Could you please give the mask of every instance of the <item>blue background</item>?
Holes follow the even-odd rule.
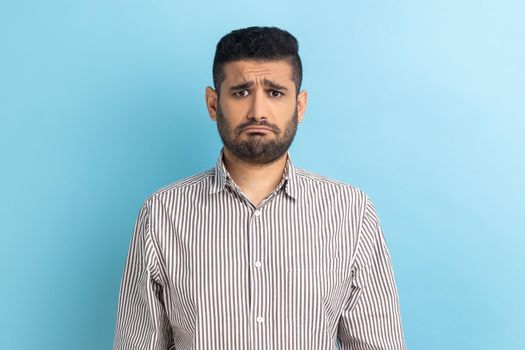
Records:
[[[157,188],[213,166],[221,146],[215,124],[209,120],[204,103],[204,88],[211,83],[211,67],[215,46],[220,37],[233,29],[253,25],[276,25],[288,30],[299,39],[304,68],[304,89],[309,90],[309,106],[291,151],[295,165],[353,184],[367,192],[375,203],[394,263],[408,348],[413,349],[525,349],[525,265],[524,260],[525,98],[525,5],[520,1],[329,1],[324,3],[300,1],[90,1],[2,1],[0,5],[0,238],[0,349],[109,349],[112,344],[119,285],[134,222],[142,201]]]

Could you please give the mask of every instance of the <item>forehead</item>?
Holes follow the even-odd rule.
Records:
[[[292,69],[290,63],[285,60],[269,61],[239,60],[237,61],[229,62],[224,65],[224,69],[225,79],[223,83],[230,85],[254,80],[254,82],[262,81],[264,79],[270,79],[284,85],[290,85],[294,84],[292,77]]]

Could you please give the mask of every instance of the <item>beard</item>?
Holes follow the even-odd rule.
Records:
[[[225,118],[219,103],[217,105],[217,116],[216,116],[218,131],[224,146],[228,148],[238,159],[251,164],[263,165],[268,164],[276,160],[285,154],[288,150],[296,134],[298,122],[298,117],[297,104],[290,119],[285,126],[284,132],[275,125],[264,121],[256,122],[253,118],[233,129],[230,124],[226,118]],[[265,139],[266,136],[256,135],[249,135],[247,140],[240,140],[239,136],[244,128],[253,125],[264,126],[272,129],[276,136],[275,138],[268,140]]]

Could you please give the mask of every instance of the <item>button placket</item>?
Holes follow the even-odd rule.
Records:
[[[263,267],[263,263],[265,255],[263,220],[263,212],[260,208],[254,208],[250,222],[250,226],[252,245],[251,266],[253,286],[253,314],[253,338],[254,344],[263,344],[268,331],[266,317],[266,306],[263,302],[267,299],[266,296],[268,287],[265,283],[265,277]]]

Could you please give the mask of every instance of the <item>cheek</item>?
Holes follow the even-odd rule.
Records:
[[[283,103],[279,104],[275,104],[273,111],[276,118],[284,124],[294,115],[296,108],[296,107],[295,103]]]
[[[221,109],[225,115],[231,119],[234,118],[238,118],[244,116],[244,114],[248,112],[249,106],[248,100],[244,100],[234,101],[228,99],[224,99],[221,103]]]
[[[273,103],[273,107],[277,110],[278,110],[282,113],[287,113],[285,114],[291,115],[296,107],[297,102],[295,98],[291,96],[285,96],[287,97],[278,100]]]
[[[294,113],[295,109],[295,104],[287,103],[285,106],[284,104],[280,109],[283,111],[281,112],[287,116],[291,116]]]

